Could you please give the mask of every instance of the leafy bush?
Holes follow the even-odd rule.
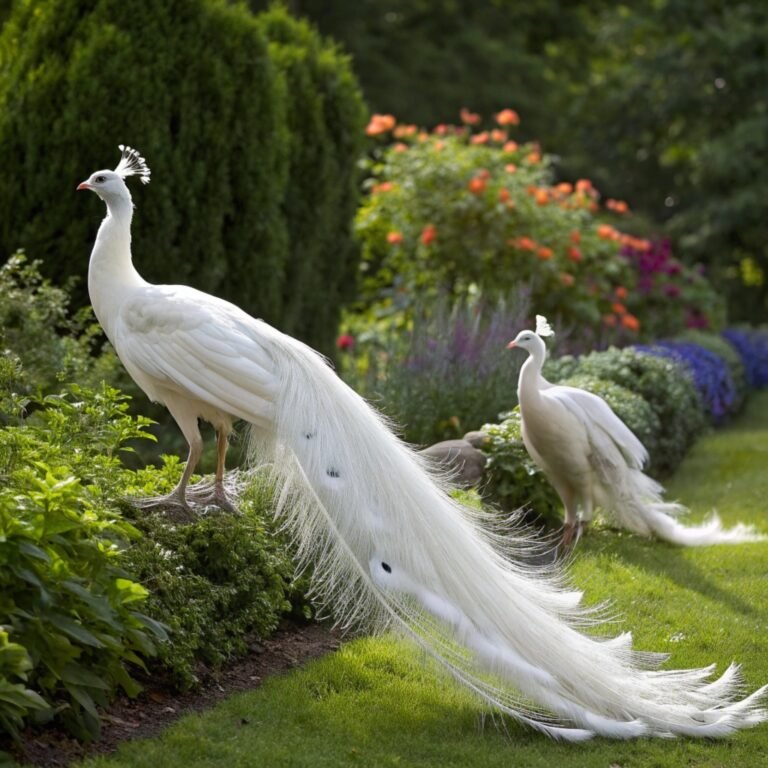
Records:
[[[407,440],[422,445],[462,435],[486,421],[498,418],[499,413],[515,405],[518,373],[521,359],[506,352],[506,344],[517,332],[525,313],[525,304],[489,307],[481,303],[452,305],[444,299],[429,307],[418,308],[411,327],[398,332],[365,330],[356,336],[354,344],[342,358],[344,378],[355,388],[369,397],[403,429]]]
[[[737,351],[744,365],[747,381],[750,387],[759,388],[768,386],[768,331],[756,329],[730,328],[723,332],[723,336]]]
[[[522,439],[520,412],[516,407],[501,423],[484,425],[481,429],[491,437],[482,448],[489,458],[486,467],[487,482],[484,488],[484,495],[504,510],[509,512],[526,507],[552,528],[562,524],[562,505],[556,492],[543,473],[529,456]]]
[[[637,276],[636,291],[627,297],[628,308],[642,317],[644,330],[648,338],[666,337],[690,328],[717,330],[722,327],[725,317],[725,300],[721,293],[707,280],[701,267],[690,267],[673,256],[671,242],[665,239],[645,242],[641,248],[629,244],[622,247],[621,254],[628,262]]]
[[[133,523],[145,536],[134,542],[124,555],[125,568],[148,589],[147,612],[169,627],[171,642],[160,647],[152,668],[156,673],[166,676],[172,685],[185,689],[198,684],[203,674],[244,653],[253,639],[266,637],[273,631],[282,615],[292,610],[291,597],[299,610],[307,601],[292,580],[294,567],[285,542],[271,516],[272,497],[268,490],[258,486],[247,494],[241,505],[242,515],[215,514],[188,525],[177,526],[160,515],[134,515]]]
[[[524,285],[530,292],[531,306],[557,324],[599,328],[603,316],[632,277],[628,263],[618,256],[618,232],[599,226],[594,216],[598,194],[585,179],[576,185],[552,183],[551,163],[534,144],[518,144],[509,138],[509,128],[518,121],[511,109],[497,114],[497,129],[471,134],[467,129],[440,125],[431,133],[419,132],[415,126],[396,126],[394,118],[375,115],[367,132],[385,137],[391,129],[397,142],[374,152],[369,183],[370,195],[357,214],[357,233],[363,248],[363,298],[386,308],[409,309],[414,298],[446,293],[461,299],[476,289],[492,300]],[[638,330],[637,318],[626,316],[622,330],[631,334]]]
[[[671,358],[680,364],[681,368],[688,371],[699,393],[701,401],[708,415],[715,424],[721,424],[734,409],[736,401],[736,392],[731,375],[724,360],[716,354],[695,343],[679,341],[660,341],[651,346],[637,348],[649,354]]]
[[[11,732],[24,720],[56,715],[80,738],[98,734],[99,720],[96,705],[105,704],[117,686],[134,695],[140,688],[128,672],[128,664],[143,665],[142,659],[155,653],[157,640],[166,638],[162,627],[139,610],[147,595],[146,590],[127,576],[120,566],[120,549],[139,533],[116,513],[108,501],[120,470],[117,454],[124,440],[142,436],[147,423],[129,418],[116,392],[105,388],[98,394],[75,388],[63,395],[44,398],[30,420],[0,429],[0,624],[13,642],[21,667],[3,670],[0,686],[16,692],[0,699],[0,719]],[[22,403],[4,390],[5,412]],[[6,385],[19,368],[6,364],[1,372]],[[40,696],[31,698],[18,687],[23,684]],[[23,661],[22,649],[30,662]]]
[[[672,360],[648,354],[632,348],[618,349],[612,348],[604,351],[593,352],[578,359],[577,372],[613,382],[641,396],[649,405],[658,420],[659,428],[654,445],[646,446],[651,453],[648,471],[652,474],[658,476],[672,472],[681,462],[694,439],[699,435],[706,425],[704,409],[697,390],[689,374]]]
[[[62,285],[70,275],[84,276],[101,209],[99,201],[74,194],[74,185],[93,171],[114,164],[119,140],[140,148],[154,171],[152,184],[142,190],[133,242],[139,268],[151,281],[191,283],[233,301],[278,326],[287,311],[301,315],[291,321],[310,343],[322,346],[336,331],[339,307],[318,290],[318,281],[295,281],[295,267],[302,258],[317,260],[312,271],[324,289],[343,297],[351,274],[350,221],[358,137],[362,128],[361,101],[348,61],[305,27],[290,39],[295,54],[284,70],[283,43],[270,46],[256,17],[242,4],[205,0],[177,0],[160,4],[147,0],[45,0],[15,4],[0,33],[0,157],[0,207],[15,214],[0,217],[0,253],[11,253],[19,246],[43,261],[47,275]],[[301,80],[301,93],[313,95],[312,108],[299,113],[290,94]],[[285,211],[293,205],[300,209],[293,220],[307,229],[292,237]],[[325,196],[330,200],[317,218],[308,210]],[[87,303],[83,282],[74,297],[78,307]],[[310,154],[297,152],[304,141]]]
[[[40,275],[40,261],[29,262],[22,252],[16,252],[0,269],[0,347],[6,355],[14,354],[22,364],[15,383],[17,391],[48,393],[58,389],[61,380],[76,380],[84,386],[95,386],[105,379],[113,383],[119,378],[120,363],[110,349],[97,355],[94,347],[100,332],[88,308],[71,315],[69,311],[69,283],[63,287],[56,287]]]

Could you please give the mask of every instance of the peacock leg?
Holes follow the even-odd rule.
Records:
[[[229,429],[218,429],[217,434],[217,462],[215,478],[212,485],[209,480],[203,480],[189,488],[188,496],[195,503],[203,506],[214,505],[227,512],[234,514],[239,514],[239,510],[229,500],[224,484],[225,468],[225,462],[228,445]]]

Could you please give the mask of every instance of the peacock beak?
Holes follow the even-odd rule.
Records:
[[[507,349],[512,349],[517,347],[517,345],[515,341],[513,340],[514,341],[510,341],[507,346]]]
[[[87,181],[83,181],[76,187],[76,191],[83,190],[89,190],[93,188],[89,185]]]

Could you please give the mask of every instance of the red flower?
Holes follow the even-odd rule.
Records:
[[[468,109],[464,107],[460,111],[460,115],[462,122],[468,125],[477,125],[481,120],[481,115],[472,112]]]
[[[366,129],[366,134],[370,136],[375,136],[392,130],[396,124],[396,120],[394,116],[386,114],[375,114],[371,116],[370,121]]]
[[[621,318],[621,322],[624,327],[631,331],[636,332],[639,330],[640,326],[639,320],[635,316],[631,314],[626,314]]]
[[[618,302],[612,303],[613,312],[619,315],[625,315],[627,312],[626,307],[622,304]]]
[[[538,248],[537,253],[537,257],[542,260],[548,260],[554,257],[554,253],[551,248],[544,246]]]
[[[580,249],[574,246],[568,248],[568,257],[572,262],[578,263],[582,261],[582,255]]]
[[[513,109],[504,109],[495,115],[496,122],[500,125],[519,125],[520,121],[518,114]]]
[[[387,235],[387,242],[392,245],[399,245],[403,240],[403,235],[398,231],[390,231]]]
[[[483,131],[483,132],[473,135],[470,140],[471,144],[475,145],[486,144],[489,138],[489,134],[487,131]]]
[[[502,150],[509,153],[515,152],[519,149],[519,145],[514,141],[510,140],[503,145]]]
[[[338,337],[336,341],[336,345],[339,350],[345,351],[349,351],[354,347],[355,343],[355,339],[352,335],[348,334],[343,334]]]
[[[574,244],[578,244],[581,240],[581,232],[578,230],[572,230],[570,234],[570,239]]]
[[[626,299],[628,294],[628,290],[623,286],[617,286],[614,292],[616,297],[621,300]]]
[[[437,228],[432,224],[428,224],[423,230],[421,234],[420,239],[423,245],[427,246],[435,240],[437,236]]]
[[[503,187],[499,191],[498,196],[499,202],[506,203],[510,198],[510,193],[508,189]]]
[[[485,190],[487,183],[485,179],[480,177],[481,176],[476,176],[469,181],[468,186],[469,191],[477,195],[481,194]]]

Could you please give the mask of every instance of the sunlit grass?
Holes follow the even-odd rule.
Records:
[[[350,641],[334,654],[284,676],[271,679],[257,691],[235,696],[207,713],[187,717],[156,738],[124,744],[115,757],[86,761],[91,768],[201,768],[251,766],[541,766],[648,768],[657,766],[716,767],[768,765],[768,724],[740,733],[723,743],[688,739],[617,742],[600,739],[578,745],[561,745],[516,724],[492,718],[481,704],[440,676],[416,650],[391,638]],[[702,666],[714,661],[722,671],[731,660],[742,661],[749,689],[768,681],[768,543],[684,550],[599,528],[582,542],[572,568],[573,580],[586,591],[589,601],[610,599],[622,619],[617,628],[633,630],[637,647],[672,653],[668,667]],[[752,522],[768,533],[768,394],[753,395],[747,410],[733,425],[703,438],[668,485],[668,496],[691,506],[691,520],[703,519],[715,506],[726,523]]]

